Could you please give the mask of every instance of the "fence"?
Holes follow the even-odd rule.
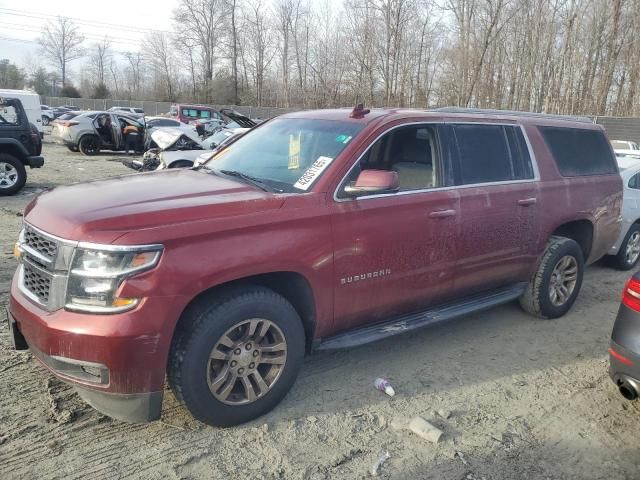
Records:
[[[595,117],[594,121],[604,127],[607,132],[608,137],[612,140],[620,140],[635,141],[636,143],[640,143],[640,117]]]
[[[44,97],[43,102],[51,106],[72,105],[77,106],[84,110],[106,110],[114,106],[120,106],[142,108],[147,115],[161,115],[169,113],[171,102],[162,102],[127,100],[95,99],[52,97]],[[594,122],[604,126],[610,139],[630,140],[640,142],[640,117],[592,117]],[[215,108],[231,108],[248,117],[265,119],[293,111],[300,110],[300,108],[289,108],[219,105],[211,105]]]
[[[142,108],[146,115],[162,115],[168,113],[172,104],[171,102],[160,102],[128,100],[98,99],[72,98],[58,97],[42,97],[43,103],[53,107],[65,105],[71,105],[79,107],[82,110],[106,110],[114,106]],[[213,108],[232,108],[242,114],[252,118],[258,118],[265,119],[285,113],[298,110],[294,108],[258,107],[252,106],[212,105]]]

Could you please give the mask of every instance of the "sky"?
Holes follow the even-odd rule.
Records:
[[[86,38],[84,46],[88,47],[106,36],[111,40],[113,51],[138,51],[142,38],[151,30],[171,30],[172,14],[179,0],[32,0],[21,2],[14,0],[0,0],[0,59],[6,58],[22,67],[33,66],[51,67],[41,55],[36,41],[48,19],[54,20],[56,16],[65,16],[72,19]],[[71,70],[81,68],[83,60],[77,60],[71,64]]]

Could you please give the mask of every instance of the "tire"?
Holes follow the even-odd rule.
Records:
[[[100,151],[100,142],[98,138],[92,135],[87,135],[82,137],[79,143],[79,149],[84,155],[89,156],[97,155]]]
[[[637,264],[640,257],[640,224],[635,223],[630,226],[624,238],[616,255],[609,257],[614,268],[624,271],[632,269]]]
[[[0,153],[0,196],[6,196],[13,195],[22,189],[25,184],[27,179],[27,175],[25,167],[21,160],[10,154],[6,153]]]
[[[48,126],[50,122],[49,118],[46,116],[42,116],[42,125],[44,126]]]
[[[195,418],[211,426],[229,427],[252,420],[272,410],[284,397],[292,387],[303,361],[305,349],[305,336],[300,318],[292,305],[279,295],[267,288],[247,286],[197,300],[186,310],[172,343],[168,367],[168,381],[178,400],[183,403]],[[286,348],[269,351],[262,351],[269,343],[282,345],[283,340]],[[257,398],[251,400],[241,372],[251,385],[251,390]],[[266,388],[260,388],[255,372],[259,373]],[[252,323],[258,339],[249,336]],[[261,359],[256,364],[251,363],[253,358]],[[211,359],[211,354],[222,359]],[[279,360],[268,360],[276,356]]]
[[[183,168],[189,168],[193,167],[193,162],[185,160],[178,160],[180,161],[173,162],[168,168],[172,169]]]
[[[553,236],[549,241],[538,265],[537,270],[531,279],[524,294],[520,298],[520,305],[527,312],[540,318],[551,319],[563,316],[572,306],[579,293],[583,279],[584,267],[584,261],[582,249],[574,240],[568,238]],[[557,267],[564,271],[564,277],[560,277],[561,283],[552,278]],[[565,288],[560,295],[558,288],[551,289],[553,285],[561,285]],[[566,298],[561,298],[566,294]]]
[[[67,148],[72,152],[79,152],[79,150],[78,146],[75,146],[67,145]]]

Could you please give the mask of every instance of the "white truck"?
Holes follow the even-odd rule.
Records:
[[[30,123],[34,124],[42,137],[44,132],[43,128],[41,107],[39,95],[35,92],[27,90],[0,89],[0,97],[5,97],[16,98],[20,100]]]

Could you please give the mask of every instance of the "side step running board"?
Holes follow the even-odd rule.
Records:
[[[349,348],[380,340],[395,335],[421,328],[430,325],[489,308],[512,301],[522,295],[527,287],[527,283],[520,283],[515,285],[473,296],[457,302],[447,304],[422,312],[402,315],[387,321],[345,332],[322,340],[315,346],[314,350],[319,351]]]

